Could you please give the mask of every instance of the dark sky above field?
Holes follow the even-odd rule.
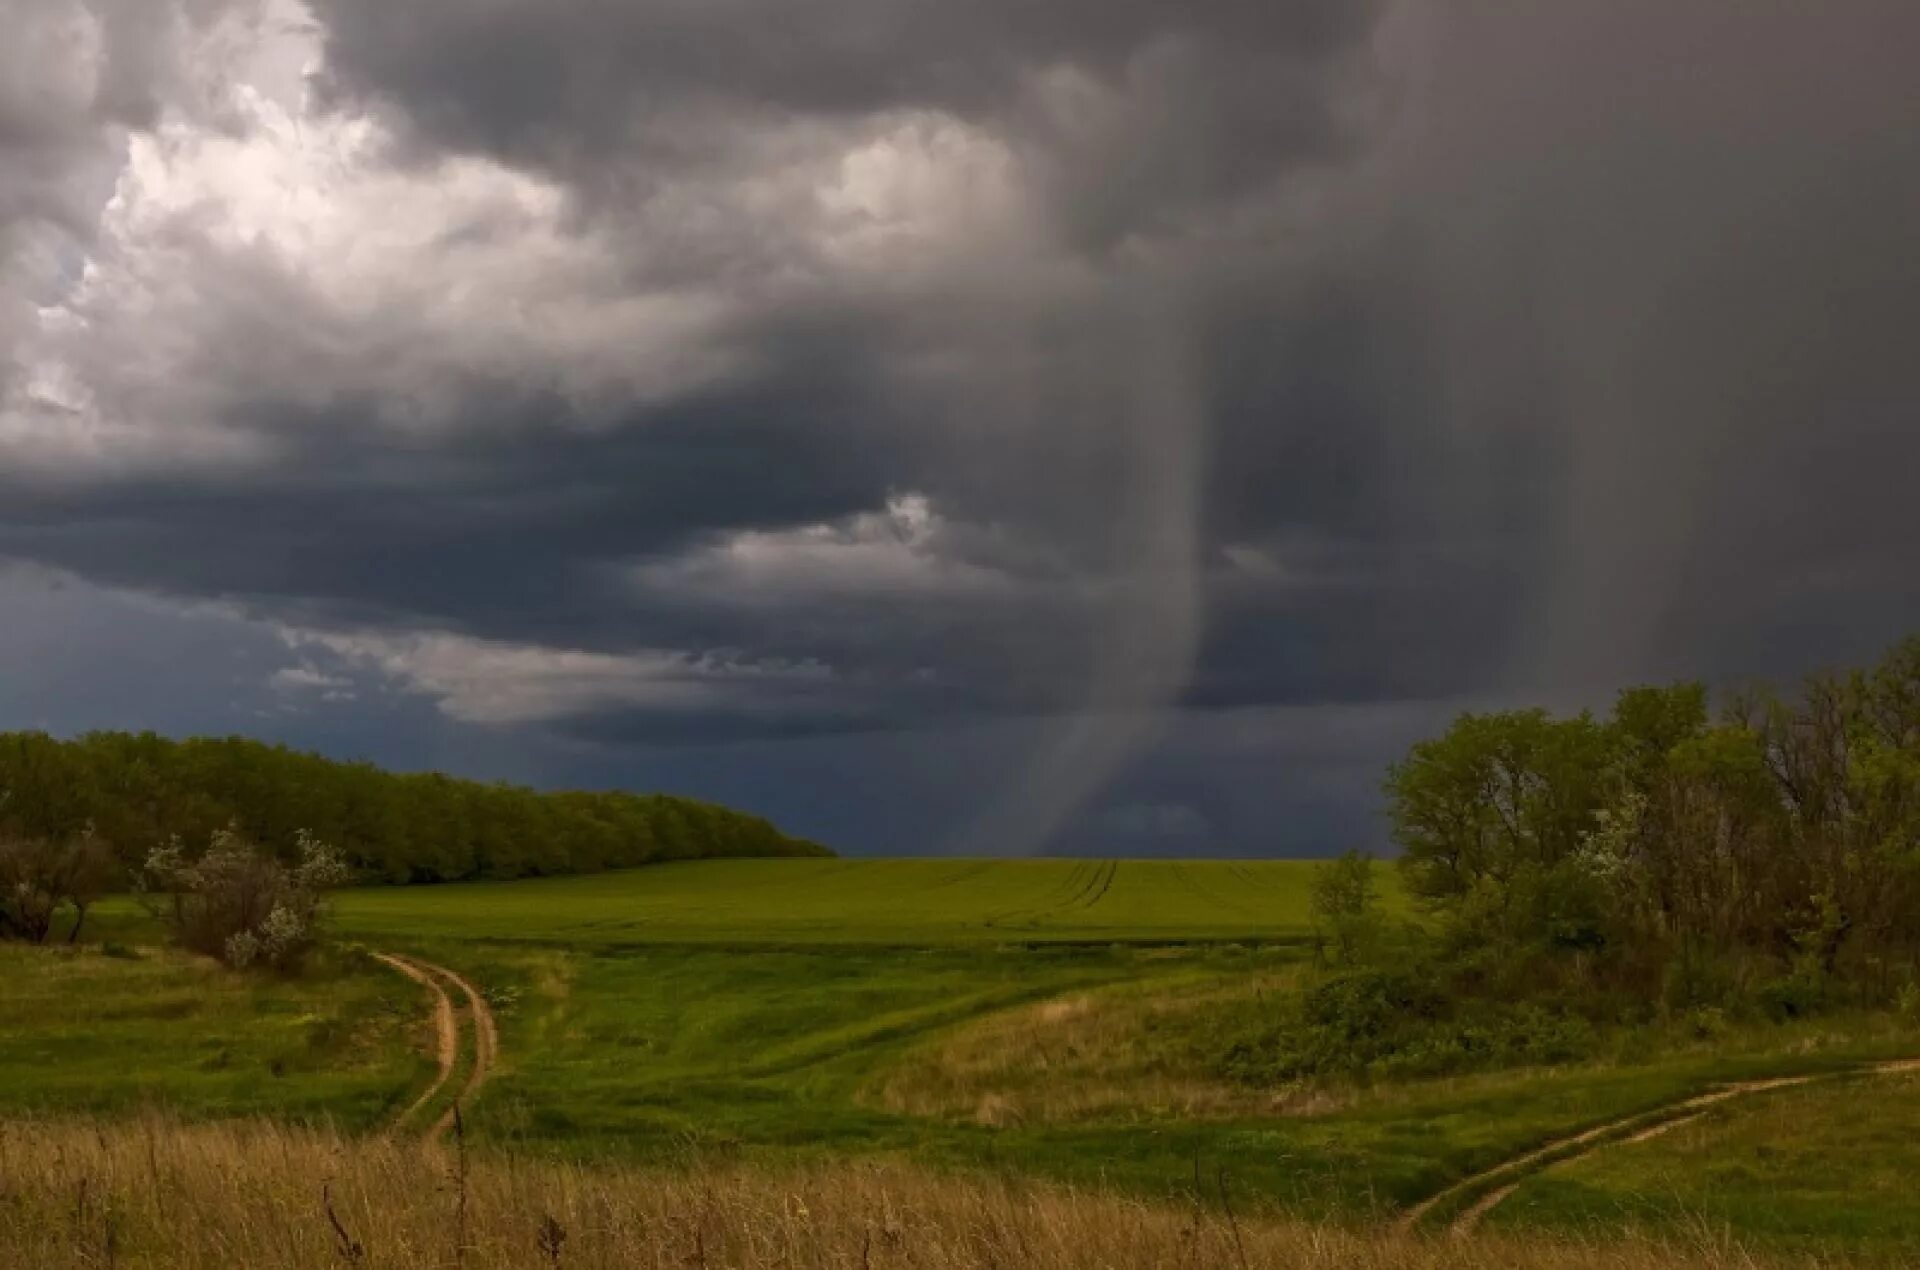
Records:
[[[1463,707],[1601,701],[1630,680],[1783,674],[1864,656],[1920,624],[1920,6],[1909,0],[1038,0],[0,0],[0,726],[242,732],[389,763],[540,782],[669,788],[743,804],[851,851],[1312,854],[1380,840],[1376,791],[1382,765]]]

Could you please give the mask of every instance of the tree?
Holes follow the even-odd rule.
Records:
[[[45,942],[62,900],[59,883],[60,860],[58,848],[43,838],[16,838],[0,841],[0,934],[37,943]]]
[[[1708,727],[1709,717],[1706,686],[1694,681],[1665,686],[1628,688],[1619,693],[1608,725],[1617,746],[1616,761],[1621,765],[1621,774],[1632,784],[1642,789],[1664,766],[1676,747],[1703,734]]]
[[[62,908],[72,908],[75,917],[67,941],[76,941],[89,906],[111,888],[118,875],[117,861],[103,842],[89,830],[65,843],[57,844],[45,838],[15,836],[0,838],[0,936],[45,943]]]
[[[1604,723],[1532,711],[1462,716],[1443,736],[1418,744],[1386,782],[1393,827],[1409,889],[1446,917],[1452,954],[1477,956],[1483,983],[1565,986],[1599,978],[1633,996],[1693,1004],[1756,993],[1799,1012],[1837,987],[1885,996],[1920,973],[1920,639],[1909,639],[1868,670],[1811,676],[1791,696],[1751,689],[1732,695],[1717,724],[1698,683],[1629,689]]]
[[[114,851],[100,838],[89,830],[68,846],[63,866],[63,889],[65,899],[74,911],[73,922],[67,937],[68,944],[77,942],[88,912],[96,901],[111,892],[123,874]]]
[[[24,838],[64,844],[91,826],[119,851],[122,866],[137,872],[148,853],[171,840],[201,844],[230,826],[286,864],[298,864],[300,828],[338,846],[345,861],[365,876],[396,882],[563,873],[645,863],[669,853],[673,858],[730,855],[820,855],[825,849],[783,834],[763,820],[723,808],[670,798],[619,793],[546,793],[507,784],[487,785],[437,775],[401,775],[234,737],[172,741],[152,734],[96,733],[64,741],[40,733],[0,733],[0,826]]]
[[[1351,850],[1315,868],[1311,883],[1311,905],[1316,927],[1323,942],[1330,937],[1339,963],[1348,964],[1358,960],[1372,942],[1375,922],[1374,910],[1376,893],[1372,856],[1361,851]]]
[[[1431,901],[1460,901],[1485,882],[1510,892],[1528,876],[1550,871],[1572,856],[1594,826],[1596,812],[1605,805],[1613,748],[1612,734],[1586,714],[1558,721],[1540,709],[1483,715],[1463,714],[1443,737],[1417,744],[1407,760],[1391,768],[1386,785],[1393,834],[1402,848],[1401,867],[1413,894]]]

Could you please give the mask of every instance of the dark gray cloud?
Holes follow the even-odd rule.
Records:
[[[1258,802],[1286,801],[1296,847],[1369,839],[1372,775],[1411,731],[1467,700],[1590,700],[1634,677],[1779,672],[1861,654],[1920,622],[1920,545],[1908,526],[1920,375],[1905,345],[1920,322],[1920,91],[1903,64],[1920,22],[1906,2],[1321,3],[688,3],[60,2],[9,6],[0,96],[0,553],[159,604],[203,605],[265,652],[250,680],[272,727],[341,748],[374,731],[499,771],[515,745],[575,779],[688,775],[719,753],[828,832],[847,826],[772,775],[781,756],[816,775],[913,742],[927,775],[887,768],[923,811],[910,836],[981,847],[1074,846],[1175,824],[1253,850]],[[1207,729],[1254,716],[1286,722],[1216,752]]]
[[[802,144],[807,124],[831,127],[896,112],[938,112],[987,127],[1038,164],[1071,227],[1103,243],[1182,205],[1256,187],[1286,165],[1339,152],[1346,132],[1331,73],[1368,38],[1378,6],[1344,0],[1186,4],[1171,0],[1070,0],[1060,3],[833,0],[801,10],[760,2],[536,5],[382,4],[374,0],[325,0],[316,6],[327,28],[327,88],[338,100],[375,101],[397,109],[421,146],[477,150],[560,172],[584,188],[629,200],[669,192],[678,172],[764,163],[768,134]]]

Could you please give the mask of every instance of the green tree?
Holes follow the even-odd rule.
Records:
[[[1315,867],[1310,888],[1311,909],[1323,950],[1330,942],[1335,959],[1342,964],[1353,964],[1371,950],[1376,933],[1376,888],[1374,876],[1374,862],[1370,854],[1351,849],[1339,857]]]
[[[436,774],[396,775],[364,763],[344,763],[236,737],[173,741],[150,734],[97,733],[64,742],[40,733],[0,733],[0,828],[24,839],[63,843],[91,825],[120,851],[123,866],[137,869],[149,850],[173,840],[202,843],[230,826],[288,865],[296,864],[302,828],[334,843],[362,877],[397,882],[565,873],[640,864],[663,858],[827,854],[822,847],[785,835],[763,820],[721,807],[652,795],[539,791],[505,784],[484,785]]]
[[[1431,901],[1458,901],[1486,883],[1506,891],[1530,876],[1550,871],[1572,856],[1595,825],[1595,814],[1605,805],[1615,745],[1611,733],[1586,714],[1558,721],[1540,709],[1492,714],[1463,714],[1444,736],[1417,744],[1407,760],[1391,768],[1386,785],[1393,835],[1402,849],[1401,868],[1412,893]]]

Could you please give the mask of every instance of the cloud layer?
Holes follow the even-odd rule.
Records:
[[[1291,780],[1350,790],[1355,811],[1258,844],[1238,785],[1192,781],[1208,716],[1309,719],[1331,739],[1348,719],[1440,717],[1453,704],[1518,696],[1582,699],[1636,676],[1749,674],[1861,654],[1920,620],[1920,548],[1908,525],[1920,376],[1905,346],[1920,317],[1920,90],[1904,66],[1920,17],[1898,0],[1562,4],[1015,2],[682,0],[554,5],[528,0],[0,0],[10,40],[0,55],[0,555],[34,566],[0,578],[18,612],[49,613],[44,579],[62,576],[91,604],[216,623],[263,656],[234,721],[326,717],[325,744],[447,727],[544,754],[542,773],[581,780],[689,745],[748,746],[776,804],[784,772],[835,752],[856,774],[907,733],[966,755],[982,727],[1018,730],[1018,766],[927,760],[953,783],[941,841],[996,851],[1146,836],[1169,848],[1315,848],[1367,834],[1368,777],[1325,780],[1292,742],[1252,746]],[[1403,741],[1404,725],[1328,745],[1361,774]],[[0,667],[31,674],[25,640],[0,641]],[[198,711],[155,706],[158,726],[205,726]]]

